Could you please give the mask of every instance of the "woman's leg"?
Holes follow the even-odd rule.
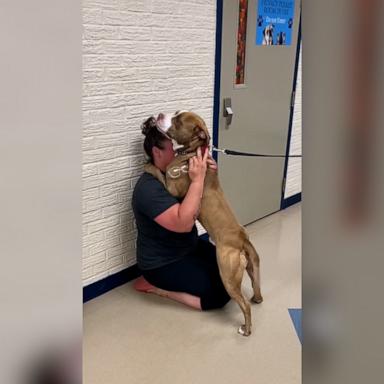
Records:
[[[230,299],[222,283],[215,258],[215,248],[209,247],[210,256],[205,249],[198,247],[195,254],[191,255],[171,264],[152,270],[146,270],[142,272],[145,279],[152,286],[146,286],[145,290],[182,302],[185,304],[204,310],[219,308],[223,307]],[[155,288],[162,289],[156,291]],[[186,294],[191,296],[183,295]]]
[[[176,301],[182,303],[195,309],[201,310],[201,301],[200,297],[196,296],[183,292],[168,291],[157,287],[151,284],[142,276],[136,280],[134,284],[134,288],[140,292],[151,293],[158,295],[162,297],[166,297]]]

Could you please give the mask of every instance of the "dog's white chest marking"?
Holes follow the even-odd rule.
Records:
[[[188,173],[188,165],[186,164],[181,166],[177,166],[170,168],[167,172],[168,176],[173,179],[179,178],[180,177],[182,173]]]

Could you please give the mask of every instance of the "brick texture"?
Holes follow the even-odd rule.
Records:
[[[87,285],[120,271],[136,263],[135,245],[136,229],[131,208],[131,198],[133,189],[145,162],[142,147],[143,136],[140,131],[140,124],[147,117],[162,111],[171,112],[181,109],[193,110],[201,115],[212,130],[216,14],[216,0],[83,0],[83,207],[83,286]]]

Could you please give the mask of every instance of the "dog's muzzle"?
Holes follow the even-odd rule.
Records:
[[[176,151],[181,148],[183,148],[183,145],[178,144],[175,140],[170,137],[167,133],[169,129],[172,125],[172,118],[173,118],[186,111],[178,111],[174,114],[169,114],[159,113],[156,119],[156,126],[159,131],[163,134],[170,140],[172,141],[173,146],[173,150]]]

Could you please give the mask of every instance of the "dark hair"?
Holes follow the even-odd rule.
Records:
[[[151,116],[142,123],[141,128],[143,135],[145,135],[144,144],[144,148],[145,152],[149,158],[149,160],[153,165],[153,157],[152,148],[157,147],[164,150],[163,142],[167,139],[164,134],[159,131],[156,125],[156,120],[154,116]]]

